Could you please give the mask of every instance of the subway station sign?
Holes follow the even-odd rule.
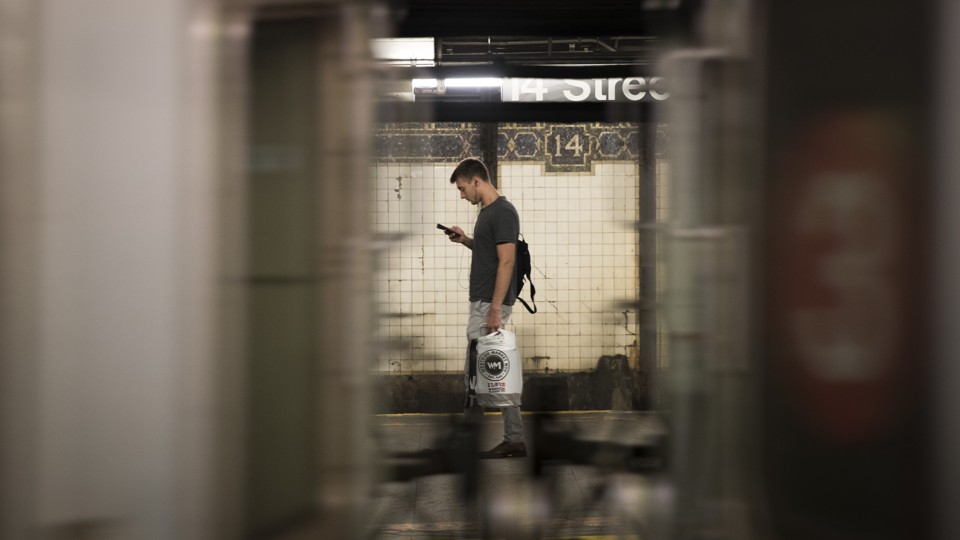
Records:
[[[623,78],[567,79],[503,78],[501,89],[501,98],[503,102],[621,102],[662,101],[668,99],[669,94],[661,77],[628,77]]]

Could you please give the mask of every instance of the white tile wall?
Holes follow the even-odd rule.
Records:
[[[617,306],[619,301],[636,299],[640,290],[635,223],[639,217],[639,167],[633,162],[598,162],[591,173],[546,174],[541,164],[502,162],[498,174],[501,192],[513,202],[521,215],[521,231],[531,247],[539,312],[532,316],[517,302],[510,325],[518,338],[526,370],[576,371],[593,369],[601,356],[615,354],[636,358],[637,318],[635,311]],[[448,241],[445,235],[435,228],[436,223],[459,226],[471,234],[478,210],[463,200],[448,179],[456,163],[425,163],[421,164],[377,164],[373,166],[371,200],[375,231],[386,233],[404,233],[408,235],[381,256],[374,288],[382,316],[378,334],[382,343],[389,343],[380,356],[378,371],[396,373],[431,372],[463,372],[470,250]],[[529,288],[525,288],[523,297],[529,299]]]

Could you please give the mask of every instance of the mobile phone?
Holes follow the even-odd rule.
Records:
[[[455,231],[445,226],[438,223],[437,226],[436,224],[437,229],[444,231],[447,235],[454,236],[459,236],[459,234]]]

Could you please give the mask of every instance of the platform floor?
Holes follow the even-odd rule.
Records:
[[[375,538],[567,538],[592,537],[643,538],[652,525],[648,519],[652,494],[658,490],[656,476],[612,471],[597,465],[552,462],[536,480],[532,472],[532,415],[524,413],[529,457],[480,461],[480,496],[473,501],[464,498],[462,474],[435,474],[405,481],[385,481],[376,485],[370,515]],[[648,442],[663,430],[656,414],[635,412],[571,412],[552,415],[554,426],[575,431],[578,439],[633,444]],[[385,415],[377,417],[380,444],[387,452],[411,452],[435,447],[449,429],[452,417],[445,415]],[[487,449],[495,446],[502,438],[502,421],[498,413],[486,413],[480,435],[480,448]]]

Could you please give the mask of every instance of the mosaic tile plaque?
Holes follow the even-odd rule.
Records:
[[[590,133],[586,125],[549,125],[545,130],[545,172],[586,172],[591,170],[596,140],[595,134]]]

